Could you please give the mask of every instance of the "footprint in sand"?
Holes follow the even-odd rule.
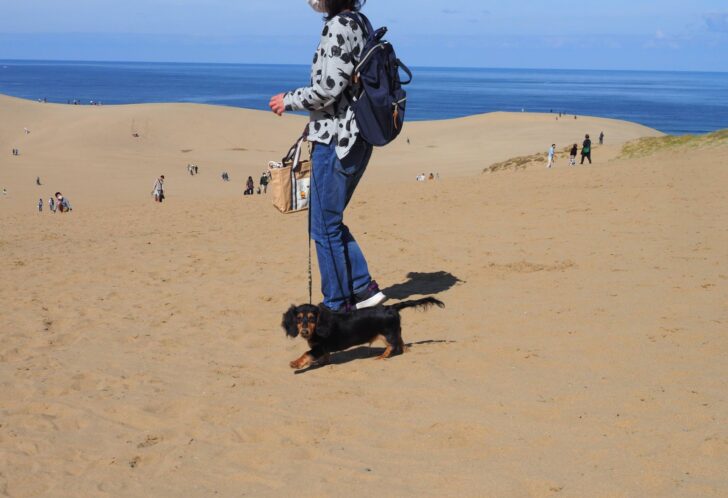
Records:
[[[162,441],[162,437],[158,436],[150,435],[148,435],[145,440],[137,445],[137,448],[146,448],[154,446],[158,444]]]

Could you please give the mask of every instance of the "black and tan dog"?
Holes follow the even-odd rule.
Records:
[[[310,350],[289,365],[294,369],[303,369],[315,363],[322,364],[327,363],[330,353],[342,351],[354,346],[371,343],[379,339],[384,341],[386,349],[377,359],[385,359],[404,352],[404,343],[401,336],[401,325],[400,310],[408,308],[427,308],[434,305],[443,308],[445,304],[434,298],[426,298],[418,300],[409,301],[387,306],[380,306],[347,312],[334,312],[323,306],[305,305],[293,306],[283,315],[282,326],[289,337],[294,338],[299,335],[308,341]]]

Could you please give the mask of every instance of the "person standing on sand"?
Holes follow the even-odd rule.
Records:
[[[153,195],[155,202],[161,203],[165,200],[164,189],[164,182],[165,178],[162,174],[156,181],[153,187],[152,195]]]
[[[38,205],[38,211],[41,212],[43,211],[43,199],[41,198],[39,198]]]
[[[604,141],[605,135],[603,131],[600,133],[599,140],[599,144],[602,145],[604,144]]]
[[[53,197],[49,197],[48,201],[49,207],[49,211],[53,213],[57,212],[56,211],[56,208],[55,201]]]
[[[267,194],[267,186],[269,182],[268,176],[267,172],[264,172],[261,176],[259,184],[263,194]]]
[[[255,190],[254,183],[252,176],[249,176],[246,182],[246,188],[244,191],[244,196],[253,195]]]
[[[581,163],[583,166],[585,158],[589,160],[589,164],[592,164],[591,153],[591,149],[592,143],[589,134],[587,134],[583,143],[581,158]]]
[[[60,191],[55,193],[56,204],[57,208],[60,213],[64,213],[65,211],[65,206],[63,202],[64,198]]]
[[[547,167],[548,169],[552,168],[554,164],[555,154],[555,144],[552,144],[548,152],[548,162]]]
[[[575,143],[572,148],[570,152],[570,156],[569,163],[570,166],[576,166],[576,158],[578,151],[578,145]]]
[[[369,273],[368,264],[360,247],[343,220],[345,210],[371,158],[372,146],[360,138],[352,107],[358,88],[353,82],[355,66],[362,56],[366,40],[360,24],[343,14],[357,15],[365,0],[307,0],[314,10],[325,14],[325,23],[311,69],[311,85],[272,97],[269,104],[272,111],[278,115],[288,111],[308,110],[311,114],[306,139],[313,144],[310,212],[312,237],[315,242],[325,306],[334,311],[347,311],[379,305],[387,299]]]

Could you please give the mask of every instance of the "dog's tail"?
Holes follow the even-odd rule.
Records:
[[[390,306],[398,311],[408,308],[419,308],[426,309],[432,306],[437,306],[440,308],[444,308],[445,304],[441,301],[432,297],[431,297],[421,299],[401,302]]]

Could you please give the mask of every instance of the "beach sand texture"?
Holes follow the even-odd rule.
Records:
[[[555,120],[553,115],[493,114],[452,121],[408,124],[402,139],[376,155],[347,212],[347,222],[361,243],[377,281],[395,300],[435,294],[448,308],[403,312],[403,334],[409,352],[385,362],[370,359],[381,351],[379,343],[334,356],[334,364],[296,376],[287,365],[306,349],[303,340],[288,341],[279,324],[287,305],[307,301],[306,215],[280,215],[263,195],[242,199],[243,182],[250,174],[257,181],[268,160],[279,158],[302,130],[305,119],[237,109],[190,105],[70,107],[0,97],[0,186],[8,189],[0,204],[0,497],[152,496],[156,497],[253,496],[727,496],[728,480],[728,147],[723,143],[654,151],[645,157],[619,158],[623,142],[660,133],[634,124],[593,118]],[[511,157],[544,152],[553,141],[559,149],[605,130],[608,145],[595,149],[593,167],[570,168],[562,155],[552,171],[542,167],[483,174],[483,168]],[[35,204],[60,189],[75,207],[70,215],[38,213]],[[155,206],[149,193],[159,174],[167,176],[168,202]],[[438,171],[441,181],[416,183],[415,175]],[[200,165],[200,176],[187,176],[189,162]],[[223,170],[230,171],[231,183],[219,180]]]

